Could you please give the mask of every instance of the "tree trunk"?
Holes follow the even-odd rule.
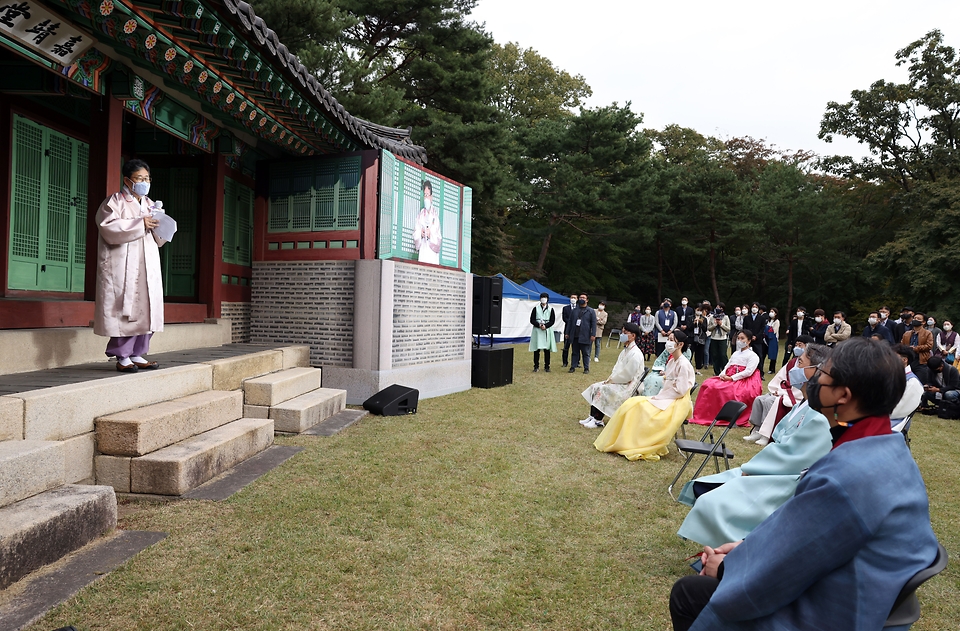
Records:
[[[718,305],[720,301],[717,282],[716,271],[716,253],[714,244],[715,242],[715,231],[711,230],[710,237],[710,272],[711,284],[715,299],[714,306]]]
[[[536,271],[537,276],[542,278],[544,265],[552,235],[552,229],[544,239],[539,257],[537,262]]]
[[[788,293],[787,314],[792,314],[793,285],[793,277],[794,259],[792,254],[787,256],[788,268]]]
[[[659,235],[656,237],[657,249],[658,269],[657,292],[657,303],[658,305],[662,304],[663,298],[662,288],[663,272],[662,244]]]

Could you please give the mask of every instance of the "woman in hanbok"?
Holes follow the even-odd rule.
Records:
[[[749,426],[749,412],[755,398],[762,393],[762,376],[758,368],[760,359],[750,347],[754,336],[747,328],[738,332],[736,339],[737,351],[730,357],[722,375],[709,378],[703,382],[699,391],[691,423],[709,425],[726,402],[736,400],[746,404],[746,408],[737,420],[739,426]]]
[[[534,353],[534,365],[533,372],[539,372],[540,350],[544,352],[544,364],[545,372],[550,372],[550,354],[557,351],[555,336],[552,328],[555,322],[555,311],[548,305],[549,295],[544,291],[540,296],[540,303],[532,309],[530,320],[532,327],[529,351]]]
[[[615,413],[593,444],[598,451],[617,453],[632,461],[639,460],[657,460],[668,453],[668,444],[692,409],[689,392],[695,382],[695,372],[690,362],[683,354],[688,337],[682,331],[674,331],[668,336],[667,349],[670,353],[663,379],[663,387],[657,395],[650,397],[639,396],[627,399]]]
[[[769,312],[767,321],[764,332],[765,339],[766,355],[769,360],[769,374],[775,374],[776,361],[778,357],[779,345],[779,330],[780,326],[779,319],[779,311],[775,308],[771,308]],[[762,371],[762,361],[760,370]]]
[[[590,415],[579,423],[589,428],[602,427],[604,415],[610,416],[633,393],[643,367],[643,356],[636,344],[640,331],[637,325],[629,322],[622,327],[620,339],[625,345],[607,381],[592,384],[581,394],[591,406]]]
[[[805,400],[793,408],[777,426],[773,433],[774,440],[741,467],[689,481],[683,488],[677,500],[693,507],[678,531],[680,536],[711,547],[742,539],[794,494],[802,472],[830,451],[832,442],[829,423],[824,415],[812,409]],[[827,361],[831,349],[823,345],[809,344],[790,372],[790,381],[806,394],[806,381],[813,376],[815,369]]]
[[[640,395],[648,397],[654,396],[660,392],[663,386],[664,380],[664,374],[671,352],[665,349],[654,362],[649,374],[645,377]],[[691,351],[684,344],[683,355],[689,362],[692,358]]]

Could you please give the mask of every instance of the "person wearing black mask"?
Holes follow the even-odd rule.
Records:
[[[593,309],[587,306],[587,294],[580,294],[578,299],[576,308],[571,312],[571,320],[568,324],[569,332],[568,336],[570,340],[572,353],[571,365],[568,372],[573,373],[579,367],[582,356],[584,369],[583,373],[588,375],[590,367],[590,353],[596,336],[597,326],[596,315]]]
[[[913,321],[913,308],[906,306],[901,309],[900,317],[893,325],[893,339],[899,343],[902,339],[905,333],[910,330],[912,319]]]
[[[931,565],[939,549],[930,523],[929,502],[922,476],[902,437],[891,432],[890,414],[904,390],[905,378],[901,363],[889,345],[858,337],[839,343],[825,365],[820,365],[807,385],[809,407],[822,412],[831,426],[833,449],[807,469],[790,498],[742,540],[703,549],[701,575],[683,577],[674,585],[669,601],[674,630],[793,629],[825,628],[825,620],[832,629],[881,629],[907,579]]]
[[[577,304],[577,294],[571,294],[569,297],[569,305],[565,305],[562,310],[561,316],[564,323],[564,343],[562,351],[562,367],[568,367],[568,357],[571,344],[570,333],[572,322],[572,313]]]
[[[924,328],[924,314],[917,312],[909,322],[912,325],[910,330],[905,331],[901,338],[901,343],[910,347],[917,354],[920,365],[926,365],[931,353],[933,346],[933,336],[931,332]]]

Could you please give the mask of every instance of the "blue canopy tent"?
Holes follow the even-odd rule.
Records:
[[[560,294],[544,286],[533,279],[530,279],[520,286],[536,292],[538,300],[540,293],[545,292],[549,294],[549,302],[564,305],[568,304],[568,297]]]
[[[503,290],[501,306],[501,333],[493,335],[495,344],[517,344],[529,342],[531,330],[530,317],[531,311],[539,302],[541,292],[546,291],[550,295],[549,302],[554,308],[555,314],[554,331],[562,331],[563,323],[561,317],[562,307],[568,303],[568,298],[544,288],[539,283],[535,289],[518,284],[501,274],[497,274],[503,281]],[[481,337],[480,344],[489,344],[489,337]]]

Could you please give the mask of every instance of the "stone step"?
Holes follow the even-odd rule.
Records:
[[[0,442],[0,508],[64,484],[65,474],[65,446],[59,441],[13,440]]]
[[[146,455],[130,459],[130,489],[131,493],[166,495],[181,495],[207,481],[270,446],[273,442],[274,424],[270,419],[241,419],[235,421]]]
[[[279,371],[283,369],[284,355],[282,350],[269,350],[237,356],[204,362],[213,368],[213,389],[220,390],[237,390],[241,388],[244,381],[253,378]]]
[[[300,433],[344,409],[346,404],[346,391],[326,388],[319,388],[312,391],[279,404],[270,408],[269,414],[274,423],[275,430],[281,432]]]
[[[83,546],[115,528],[117,520],[117,505],[114,490],[106,486],[66,485],[33,496],[0,509],[0,583],[0,591],[36,569],[53,562]]]
[[[321,368],[293,368],[246,380],[243,384],[244,398],[244,403],[248,405],[263,406],[273,406],[319,388],[321,384]]]
[[[22,400],[11,397],[0,396],[0,441],[7,440],[19,440],[23,439],[23,412],[24,404]]]
[[[243,394],[239,391],[219,391],[213,390],[101,417],[96,420],[97,450],[103,454],[118,456],[142,456],[243,417]]]

